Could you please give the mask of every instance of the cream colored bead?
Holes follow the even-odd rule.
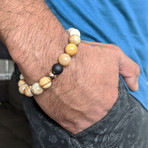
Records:
[[[69,28],[67,31],[67,32],[70,36],[70,31],[76,28]]]
[[[44,77],[40,79],[39,83],[41,87],[45,87],[44,86],[51,82],[51,78],[49,77]]]
[[[58,60],[61,65],[64,66],[68,66],[70,64],[71,58],[69,55],[64,53],[65,54],[62,54],[60,55]]]
[[[35,82],[37,83],[34,83],[31,87],[31,92],[36,95],[42,94],[43,92],[43,90],[39,83]]]
[[[71,43],[70,43],[66,45],[65,50],[66,53],[71,56],[75,55],[77,52],[77,46],[75,44]]]
[[[24,94],[28,97],[32,97],[33,95],[31,91],[31,86],[27,86],[24,91]]]
[[[21,94],[25,94],[24,93],[25,88],[29,85],[26,84],[24,84],[19,87],[19,91]]]
[[[73,35],[69,37],[69,43],[72,43],[76,45],[79,45],[81,41],[80,37],[76,35]]]
[[[80,38],[80,31],[76,29],[71,29],[69,32],[70,37],[71,36],[74,35],[78,35]]]
[[[21,73],[20,75],[20,80],[23,80],[24,78],[24,77]]]
[[[44,89],[48,89],[51,85],[52,83],[51,82],[47,84],[42,87]]]
[[[21,79],[23,80],[19,80],[18,83],[18,85],[19,87],[24,84],[26,84],[25,80]]]

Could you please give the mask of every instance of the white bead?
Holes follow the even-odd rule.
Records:
[[[39,83],[34,83],[31,87],[31,92],[36,95],[42,94],[43,93],[43,89],[41,87]]]
[[[80,31],[76,29],[72,29],[69,31],[69,35],[71,35],[69,36],[76,35],[80,37]]]
[[[70,36],[70,31],[76,28],[69,28],[67,31],[67,32]]]
[[[20,79],[23,80],[24,78],[24,77],[21,73],[20,75]]]

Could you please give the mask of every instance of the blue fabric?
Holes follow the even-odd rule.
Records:
[[[76,28],[80,30],[82,35],[81,37],[83,40],[87,40],[96,42],[109,43],[115,44],[121,48],[125,54],[135,61],[140,66],[141,70],[139,78],[139,90],[135,92],[129,91],[133,96],[139,100],[144,107],[148,110],[148,83],[147,85],[148,79],[148,0],[72,0],[45,0],[48,5],[52,11],[63,25],[65,29],[67,29],[72,27]]]

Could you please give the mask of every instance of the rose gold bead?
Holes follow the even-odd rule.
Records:
[[[24,91],[24,94],[28,97],[32,97],[33,95],[31,91],[31,87],[29,86],[27,86]]]
[[[71,58],[69,55],[64,53],[65,54],[62,54],[60,55],[58,60],[61,65],[64,66],[68,66],[70,64]]]
[[[26,84],[25,80],[21,79],[23,80],[19,80],[18,83],[18,85],[19,87],[24,84]]]
[[[24,93],[25,88],[29,85],[26,84],[22,84],[19,88],[19,91],[21,94],[25,94]]]
[[[80,37],[76,35],[73,35],[69,37],[69,43],[72,43],[76,45],[79,45],[81,41]]]
[[[45,87],[44,86],[51,82],[51,78],[49,77],[44,77],[40,79],[39,83],[41,87]]]
[[[77,46],[74,44],[71,43],[69,44],[65,47],[65,51],[68,55],[72,56],[76,54],[77,52]]]
[[[57,76],[55,75],[51,72],[50,71],[49,76],[51,79],[52,80]]]

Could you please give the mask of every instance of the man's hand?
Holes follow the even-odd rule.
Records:
[[[137,77],[138,79],[139,69],[136,63],[129,59],[120,49],[114,45],[82,41],[78,48],[78,54],[72,58],[70,66],[66,67],[63,73],[54,80],[52,86],[41,95],[35,97],[35,99],[39,105],[49,117],[53,119],[63,127],[73,133],[77,133],[87,128],[98,121],[106,115],[116,101],[118,94],[118,86],[119,72],[123,77],[131,90],[137,90],[138,86]],[[64,48],[68,41],[68,35],[56,18],[47,8],[46,4],[43,3],[40,8],[38,7],[40,0],[38,0],[32,4],[32,6],[24,1],[24,5],[20,5],[18,6],[25,9],[23,13],[21,9],[15,10],[15,13],[10,13],[10,10],[6,12],[2,12],[5,19],[0,21],[0,31],[2,27],[1,36],[3,41],[7,45],[9,52],[14,60],[18,65],[27,82],[30,84],[37,82],[40,78],[48,74],[52,67],[52,65],[56,63],[59,55],[64,52]],[[10,19],[7,23],[6,18],[9,18],[8,14],[11,15]],[[27,5],[29,7],[23,7]],[[7,9],[4,7],[3,5],[3,9]],[[37,7],[39,9],[33,9]]]
[[[85,42],[83,40],[79,47],[79,51],[77,55],[73,58],[71,63],[69,67],[66,67],[64,73],[56,78],[58,79],[53,82],[53,86],[41,96],[35,96],[36,100],[42,109],[52,118],[56,121],[62,126],[69,131],[73,133],[77,133],[87,128],[101,119],[105,116],[112,107],[116,100],[118,96],[118,80],[119,72],[123,73],[125,77],[129,79],[129,83],[130,87],[134,90],[138,89],[138,84],[137,80],[139,73],[139,69],[137,64],[135,63],[125,55],[123,53],[120,48],[114,45],[102,44],[97,44],[95,45],[91,42]]]

